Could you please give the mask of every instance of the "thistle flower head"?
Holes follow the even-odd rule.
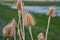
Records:
[[[35,24],[35,22],[32,15],[28,13],[26,14],[25,15],[25,19],[24,17],[25,21],[24,24],[25,22],[25,26],[31,26]]]
[[[18,10],[22,10],[22,1],[21,0],[17,0],[16,6]]]
[[[7,25],[3,28],[3,35],[7,37],[9,37],[13,36],[14,32],[14,28],[16,25],[16,21],[15,20],[11,20],[13,21]]]
[[[3,35],[7,37],[11,37],[13,35],[13,31],[12,27],[8,26],[10,27],[5,26],[7,27],[4,27],[3,31]]]
[[[44,40],[44,36],[43,33],[39,33],[37,37],[39,40]]]
[[[18,13],[21,14],[23,10],[22,7],[23,9],[24,2],[23,4],[22,0],[17,0],[16,6],[18,10]]]
[[[49,16],[55,17],[55,7],[50,7],[50,8],[47,14]]]

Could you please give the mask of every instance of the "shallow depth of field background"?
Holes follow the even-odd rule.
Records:
[[[43,32],[45,36],[45,32],[47,27],[47,23],[48,19],[47,12],[50,6],[55,6],[56,8],[56,17],[52,18],[51,21],[49,32],[48,36],[48,40],[60,40],[60,1],[55,1],[57,0],[53,1],[55,0],[51,1],[23,1],[24,3],[24,9],[29,12],[34,16],[36,22],[35,26],[32,27],[32,32],[34,40],[37,40],[37,35],[41,32]],[[13,1],[9,0],[11,1],[7,0],[2,0],[4,1],[1,0],[0,3],[0,40],[6,40],[6,37],[4,37],[2,32],[4,27],[4,26],[10,22],[11,22],[12,18],[15,18],[17,22],[18,18],[18,15],[17,10],[15,6],[16,1]],[[29,32],[27,28],[25,28],[26,40],[31,40]],[[11,40],[13,40],[12,36],[10,39]],[[18,40],[18,35],[17,38]]]

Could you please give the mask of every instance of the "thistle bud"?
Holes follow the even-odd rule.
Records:
[[[55,17],[55,8],[54,7],[50,7],[50,8],[47,14],[49,16]]]

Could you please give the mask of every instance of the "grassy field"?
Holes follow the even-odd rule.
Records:
[[[7,39],[3,36],[2,31],[5,25],[9,23],[12,19],[13,18],[15,18],[17,22],[18,19],[17,10],[14,10],[8,7],[9,6],[0,5],[0,40],[5,40]],[[34,39],[35,40],[37,40],[37,35],[41,32],[43,32],[45,36],[45,33],[47,24],[48,16],[45,14],[36,14],[32,13],[32,14],[34,17],[36,22],[35,26],[32,27],[32,31]],[[53,18],[52,17],[50,27],[49,31],[48,40],[60,40],[60,17],[57,16]],[[25,28],[26,38],[26,40],[31,40],[30,37],[29,33],[27,28]],[[10,38],[10,40],[13,40],[13,38]],[[18,40],[18,37],[17,38]]]

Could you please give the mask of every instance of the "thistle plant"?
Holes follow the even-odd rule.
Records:
[[[9,40],[9,37],[13,37],[13,35],[15,40],[16,38],[15,30],[16,24],[16,22],[14,18],[11,23],[7,24],[3,29],[3,35],[8,38],[6,39]]]
[[[25,17],[25,27],[26,25],[29,29],[30,34],[31,38],[31,40],[33,40],[33,38],[31,28],[35,23],[35,22],[31,14],[27,13],[26,12],[24,19]]]
[[[20,0],[17,0],[16,6],[18,10],[18,18],[19,16],[18,23],[18,32],[21,28],[22,30],[21,25],[21,19],[20,21],[21,15],[20,16],[21,12],[21,5]],[[21,38],[21,35],[19,35],[19,40],[23,40]],[[19,28],[20,28],[20,29],[19,30]]]
[[[18,32],[19,30],[19,24],[20,26],[20,30],[22,31],[22,35],[21,33],[23,40],[25,40],[25,36],[24,25],[24,16],[23,9],[23,5],[22,0],[17,0],[16,6],[18,10],[18,14],[19,18],[18,23]],[[20,40],[22,40],[20,35],[19,34]],[[21,21],[21,15],[22,17],[22,24]]]
[[[47,40],[47,39],[49,28],[51,17],[55,17],[55,7],[50,7],[50,8],[47,14],[49,16],[48,21],[46,32],[45,40]]]

